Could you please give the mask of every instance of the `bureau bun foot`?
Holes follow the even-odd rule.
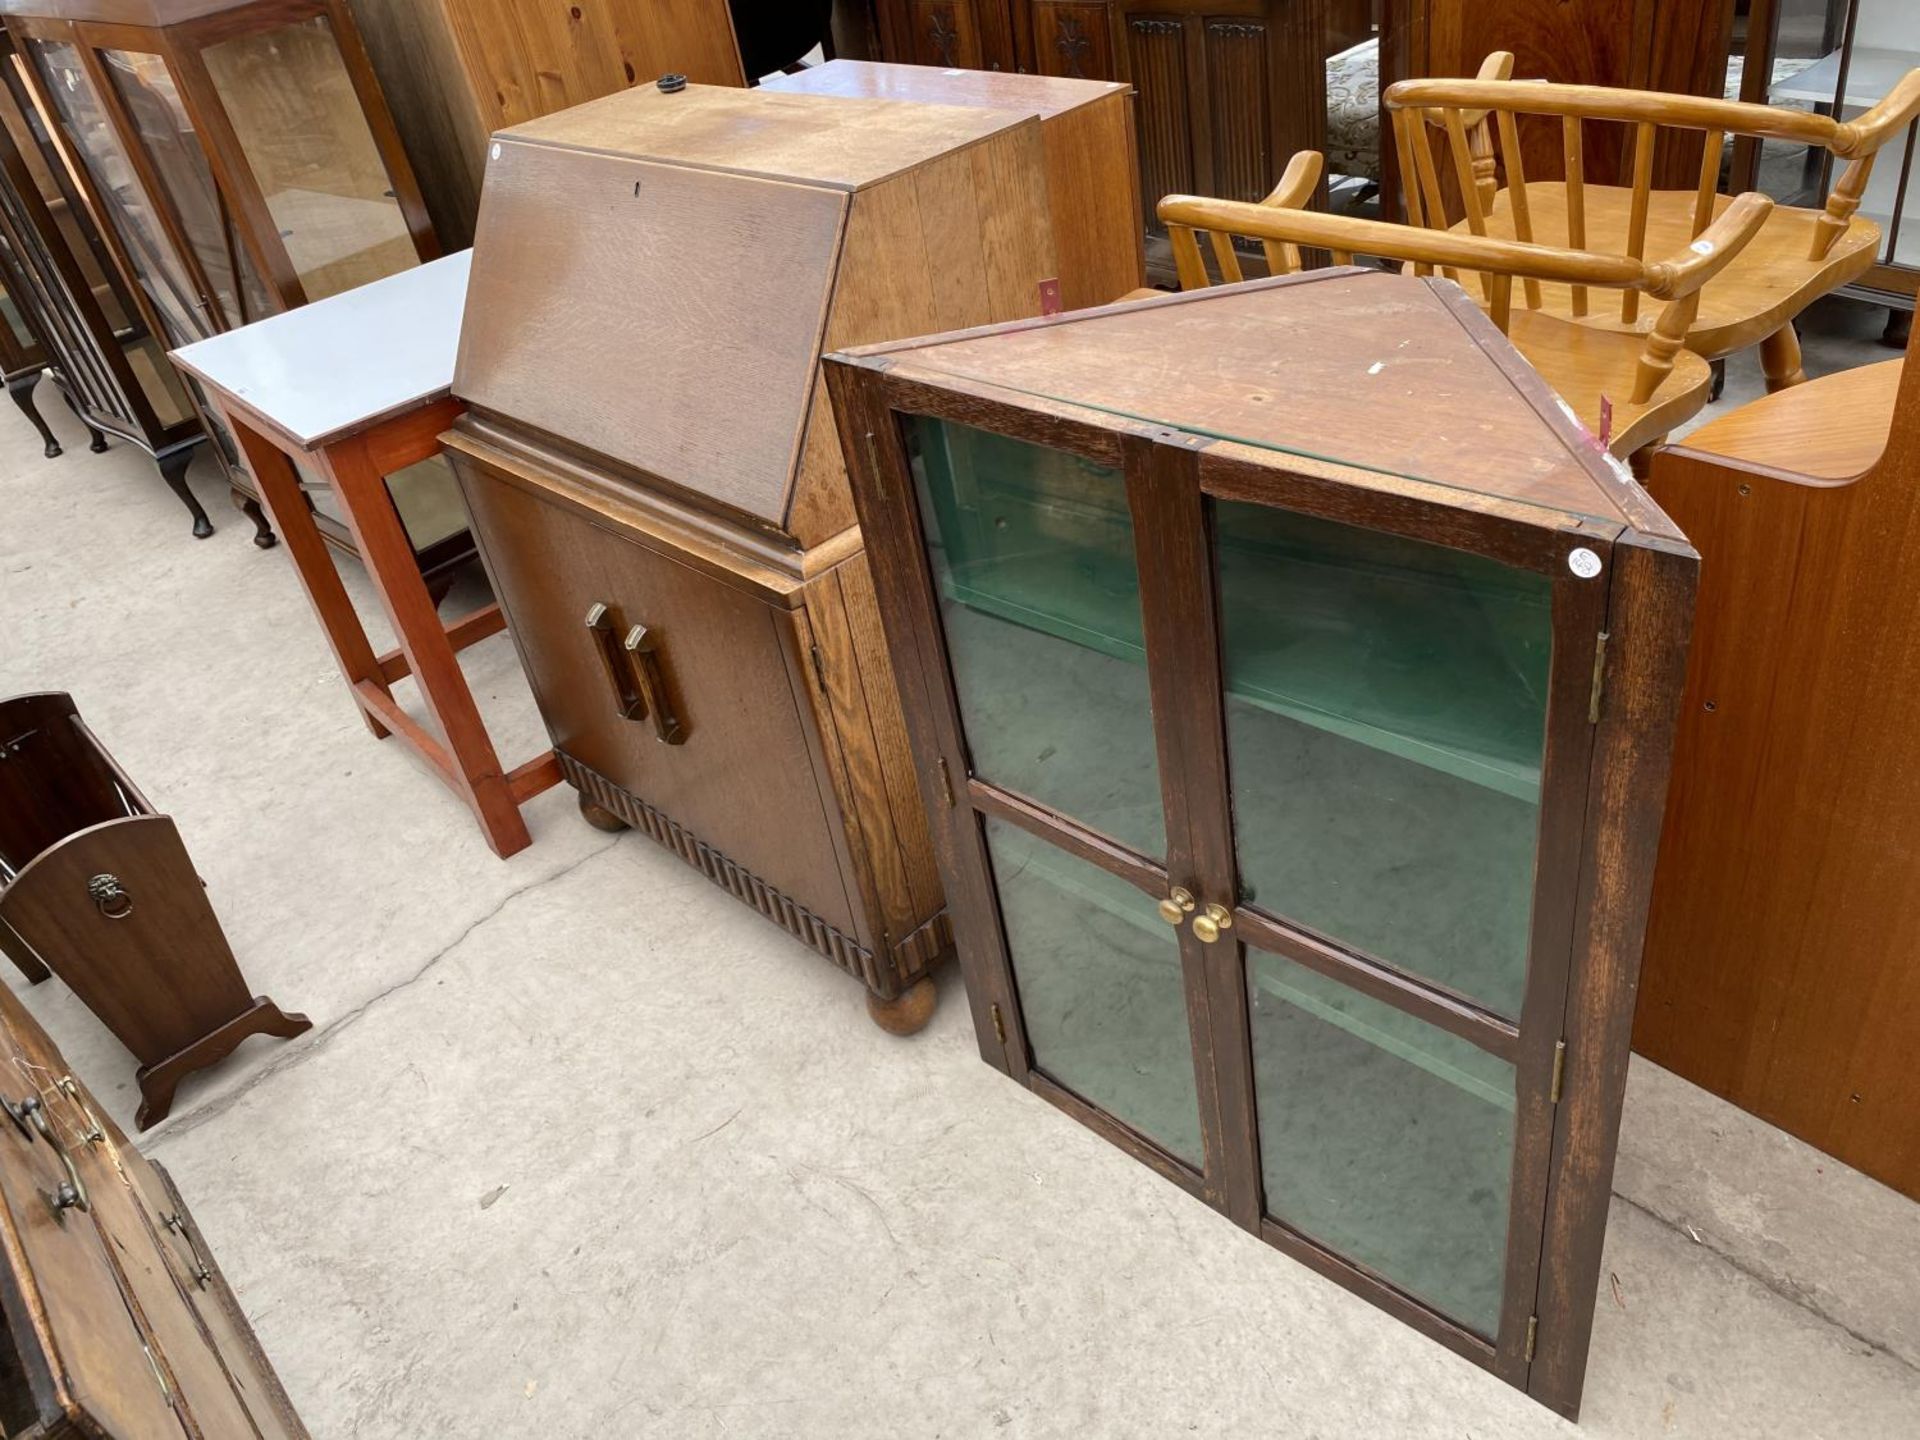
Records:
[[[578,808],[583,818],[594,828],[607,833],[618,833],[630,829],[629,824],[617,814],[591,801],[583,793],[578,800]]]
[[[867,995],[867,1007],[870,1018],[882,1030],[897,1036],[910,1036],[922,1030],[931,1019],[937,1002],[937,986],[931,977],[917,981],[892,1000],[885,999],[871,992]]]

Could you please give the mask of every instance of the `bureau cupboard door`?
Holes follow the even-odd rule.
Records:
[[[556,749],[598,773],[655,811],[656,839],[682,827],[667,843],[688,859],[698,841],[843,933],[871,945],[872,928],[849,894],[837,856],[844,847],[809,747],[812,712],[796,694],[792,673],[800,662],[792,615],[727,580],[592,522],[462,458],[461,467],[476,534]],[[631,653],[626,643],[637,627],[644,629],[642,653]]]
[[[920,571],[930,626],[920,643],[938,744],[959,776],[945,821],[961,957],[989,1012],[980,1040],[986,1057],[1257,1234],[1524,1389],[1528,1374],[1553,1147],[1553,1078],[1565,1012],[1592,733],[1587,708],[1608,587],[1608,541],[1486,514],[1375,495],[1132,435],[1094,441],[1044,418],[917,390],[902,426],[924,551],[888,560]]]

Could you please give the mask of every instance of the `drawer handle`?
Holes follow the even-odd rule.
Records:
[[[687,729],[671,708],[664,673],[661,667],[657,638],[643,625],[634,625],[627,634],[623,644],[644,699],[641,715],[650,713],[658,741],[670,745],[684,743]]]
[[[102,916],[111,920],[125,919],[133,910],[133,900],[118,877],[108,872],[91,877],[87,883],[88,893]]]
[[[635,689],[630,668],[621,657],[613,620],[609,607],[602,603],[594,603],[586,613],[585,624],[591,634],[616,701],[616,715],[623,720],[636,721],[646,718],[647,708],[644,695]]]
[[[50,1202],[56,1213],[72,1208],[87,1212],[91,1210],[86,1187],[70,1155],[54,1133],[46,1117],[42,1103],[38,1096],[28,1096],[21,1103],[20,1107],[39,1134],[54,1150],[61,1160],[68,1175],[68,1181],[57,1188]]]

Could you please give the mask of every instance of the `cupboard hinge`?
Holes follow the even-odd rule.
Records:
[[[941,796],[947,808],[953,808],[955,804],[955,798],[952,786],[949,768],[945,757],[938,757],[937,764]]]
[[[1550,1103],[1556,1105],[1560,1103],[1562,1097],[1567,1045],[1563,1039],[1556,1042],[1550,1090]]]
[[[828,689],[825,663],[823,655],[817,644],[811,644],[810,649],[810,656],[819,686],[824,691]]]
[[[1597,635],[1589,710],[1589,723],[1597,725],[1600,719],[1604,688],[1605,661],[1610,634],[1604,631]]]
[[[1534,1360],[1536,1351],[1538,1326],[1538,1319],[1537,1314],[1529,1317],[1527,1326],[1524,1357],[1526,1362],[1530,1363]]]
[[[990,1005],[991,1020],[997,1041],[1004,1047],[1007,1038],[1004,1018],[999,1004],[995,1003]]]

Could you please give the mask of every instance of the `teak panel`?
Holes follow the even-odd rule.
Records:
[[[1920,1031],[1920,890],[1913,885],[1910,837],[1920,833],[1920,772],[1914,765],[1920,678],[1920,369],[1908,368],[1888,404],[1897,363],[1814,380],[1731,415],[1654,457],[1652,489],[1697,540],[1704,560],[1694,655],[1683,700],[1635,1034],[1636,1047],[1653,1060],[1920,1200],[1920,1073],[1913,1064],[1913,1036]],[[1884,455],[1853,480],[1838,476],[1891,421]],[[1825,473],[1800,473],[1803,455]]]
[[[443,240],[452,248],[469,244],[477,211],[490,132],[678,72],[698,83],[739,86],[746,84],[727,0],[394,0],[352,0],[369,52]]]
[[[965,105],[1039,116],[1041,123],[1063,308],[1076,309],[1107,303],[1143,285],[1144,269],[1130,88],[1119,83],[921,66],[838,60],[770,80],[761,88],[844,97],[910,100],[947,105]]]
[[[1722,95],[1732,32],[1732,0],[1388,0],[1388,26],[1382,45],[1381,87],[1402,78],[1473,76],[1489,53],[1507,51],[1515,54],[1514,78],[1713,96]],[[1584,171],[1590,179],[1625,178],[1631,163],[1629,126],[1587,125]],[[1698,177],[1703,142],[1700,134],[1663,135],[1655,156],[1654,183],[1659,188],[1691,189]],[[1560,179],[1565,173],[1559,125],[1530,119],[1521,123],[1524,169],[1531,180]]]

